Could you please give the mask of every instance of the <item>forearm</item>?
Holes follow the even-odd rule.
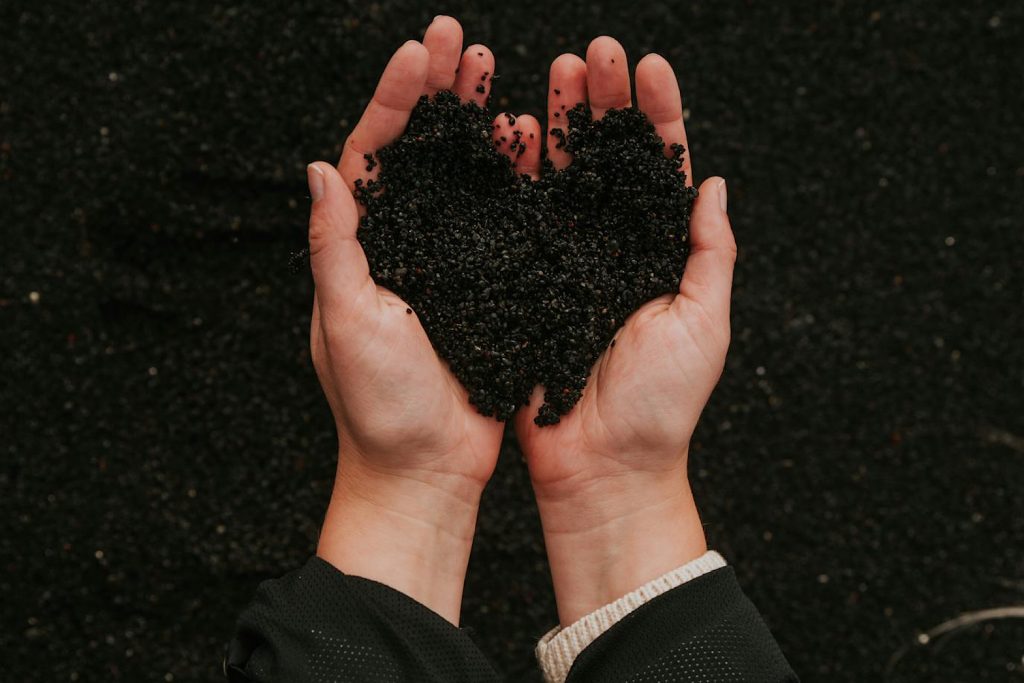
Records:
[[[704,554],[707,548],[702,526],[684,470],[655,475],[648,473],[646,482],[634,476],[607,479],[574,488],[572,493],[547,490],[538,492],[538,501],[555,591],[560,623],[566,626],[658,577]]]
[[[331,501],[327,511],[316,554],[344,573],[377,581],[397,590],[429,608],[453,624],[458,625],[465,576],[474,533],[480,492],[474,487],[453,477],[451,481],[426,483],[412,478],[371,472],[360,466],[340,465]]]

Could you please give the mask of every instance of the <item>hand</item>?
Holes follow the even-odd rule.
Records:
[[[486,47],[475,44],[462,53],[462,28],[452,17],[436,17],[421,42],[408,41],[390,59],[367,109],[346,142],[337,170],[322,161],[308,167],[312,205],[309,231],[310,255],[316,291],[312,315],[311,346],[314,366],[333,413],[340,441],[336,483],[317,551],[320,556],[344,572],[382,582],[416,599],[456,624],[480,494],[496,463],[504,425],[477,412],[467,401],[467,393],[435,353],[414,312],[398,296],[375,285],[356,234],[361,209],[350,192],[356,180],[372,177],[363,154],[373,153],[402,134],[419,96],[451,88],[464,99],[484,103],[491,80],[481,76],[494,71],[494,58]]]
[[[691,251],[678,292],[646,303],[628,319],[610,346],[595,364],[580,402],[556,426],[538,427],[532,422],[541,393],[516,415],[515,428],[528,464],[542,519],[561,623],[567,624],[706,552],[706,543],[686,477],[688,445],[699,417],[723,369],[728,342],[731,283],[736,248],[726,212],[725,181],[715,178],[704,181],[691,216]],[[631,106],[629,70],[624,49],[614,40],[603,36],[590,44],[585,62],[574,55],[561,55],[551,66],[549,89],[549,128],[562,127],[564,119],[552,115],[588,98],[593,115],[599,119],[607,109]],[[647,55],[636,67],[637,102],[666,144],[687,144],[678,83],[670,65],[658,55]],[[549,132],[549,155],[557,169],[572,162],[564,150],[555,149]],[[683,170],[691,180],[689,149]]]

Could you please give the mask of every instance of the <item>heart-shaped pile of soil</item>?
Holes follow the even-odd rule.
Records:
[[[570,167],[556,172],[547,162],[539,182],[516,174],[509,159],[492,145],[492,115],[474,104],[462,104],[453,93],[440,92],[433,99],[421,98],[403,136],[368,160],[368,166],[380,165],[379,178],[357,187],[356,196],[368,208],[358,233],[376,282],[396,293],[415,309],[436,350],[467,389],[471,403],[481,412],[504,421],[528,401],[534,385],[545,386],[545,399],[534,420],[541,425],[556,423],[580,399],[591,368],[627,317],[646,301],[677,290],[687,257],[690,210],[697,191],[687,187],[680,167],[684,150],[675,145],[671,158],[665,155],[663,143],[642,113],[635,109],[610,110],[597,122],[581,104],[568,112],[568,132],[559,143],[574,155]],[[513,151],[541,144],[541,140],[514,139]]]

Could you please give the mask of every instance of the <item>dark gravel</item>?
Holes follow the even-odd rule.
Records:
[[[536,228],[549,219],[549,201],[530,181],[517,176],[508,158],[498,151],[492,141],[492,114],[472,103],[463,105],[452,92],[439,92],[432,102],[423,97],[413,112],[405,135],[375,154],[380,163],[380,177],[356,188],[356,196],[368,209],[358,232],[375,282],[392,290],[413,308],[435,348],[469,392],[469,399],[480,412],[504,421],[527,402],[535,382],[530,365],[530,344],[533,338],[524,286],[529,279],[525,268],[537,259]]]
[[[180,2],[90,3],[60,1],[0,5],[0,445],[0,644],[6,681],[216,681],[223,642],[258,581],[298,566],[312,550],[334,473],[332,423],[306,350],[312,283],[288,273],[281,255],[303,247],[307,207],[305,165],[337,156],[390,53],[441,10],[461,17],[470,39],[493,47],[501,73],[494,109],[543,113],[547,65],[562,50],[582,52],[591,36],[608,32],[624,41],[632,64],[648,50],[663,53],[680,72],[696,176],[725,175],[739,246],[731,359],[695,438],[691,469],[711,544],[728,557],[806,681],[879,681],[892,656],[922,631],[966,611],[1024,603],[1024,285],[1024,118],[1024,8],[1014,2],[635,3],[616,10],[589,3],[458,3],[308,1],[284,5]],[[465,618],[512,680],[536,680],[531,646],[556,619],[535,510],[516,445],[509,439],[484,502],[466,593]],[[941,646],[914,647],[894,665],[893,681],[1007,681],[1020,677],[1024,628],[1012,619],[962,630]]]
[[[549,166],[538,182],[515,172],[509,159],[492,145],[492,114],[472,103],[462,105],[454,93],[440,92],[432,99],[423,98],[413,111],[406,132],[395,142],[367,157],[367,172],[381,166],[378,178],[356,181],[356,196],[368,209],[358,232],[374,281],[400,295],[416,312],[434,346],[469,392],[469,400],[482,413],[505,421],[528,402],[535,385],[546,387],[545,399],[533,419],[542,426],[555,423],[579,401],[590,370],[625,319],[644,302],[677,290],[687,254],[690,210],[696,191],[687,187],[680,169],[684,149],[675,144],[668,159],[654,128],[637,109],[610,110],[597,122],[582,103],[568,112],[568,133],[558,142],[574,155],[574,164],[559,173]],[[507,144],[518,155],[537,141],[523,140],[518,130]]]

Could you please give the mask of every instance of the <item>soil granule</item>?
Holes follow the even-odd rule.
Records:
[[[357,185],[356,197],[368,207],[358,234],[376,282],[398,294],[415,310],[436,350],[467,389],[471,403],[482,413],[504,420],[528,402],[534,385],[545,386],[545,398],[534,419],[540,425],[554,424],[579,401],[591,368],[627,317],[641,305],[657,296],[677,291],[687,254],[690,210],[697,191],[687,186],[681,168],[684,149],[674,144],[666,156],[664,144],[643,114],[635,109],[610,110],[597,122],[582,104],[567,112],[568,133],[551,137],[575,156],[572,165],[558,172],[547,161],[540,181],[516,173],[510,160],[492,144],[492,115],[475,104],[462,104],[454,93],[440,92],[431,100],[421,98],[402,137],[367,159],[367,171],[381,164],[378,178]],[[509,148],[521,155],[531,143],[515,134]]]

